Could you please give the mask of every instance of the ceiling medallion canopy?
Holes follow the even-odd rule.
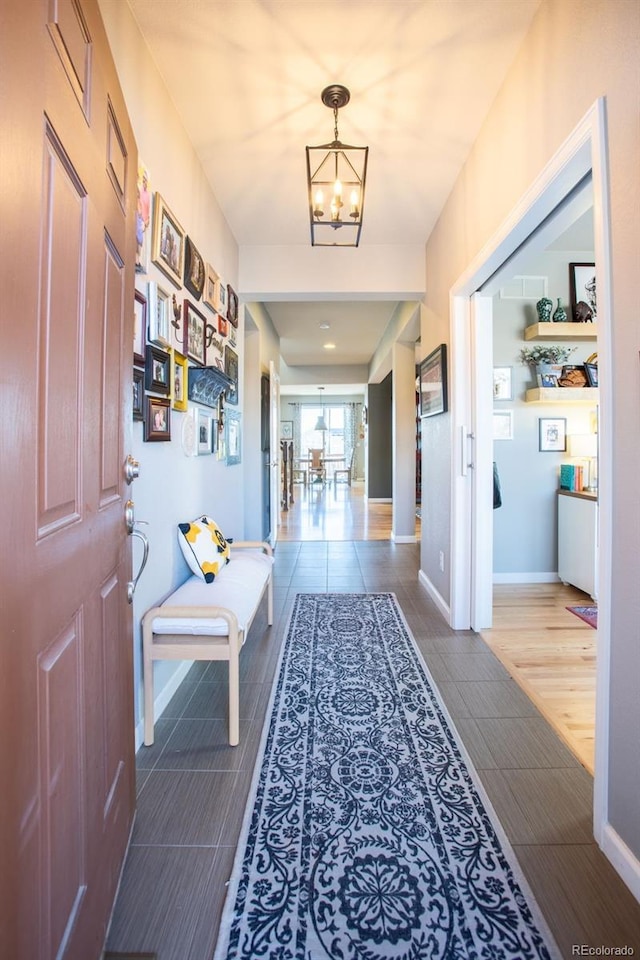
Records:
[[[312,246],[340,246],[357,247],[360,240],[364,202],[368,147],[359,147],[340,143],[338,131],[338,111],[350,101],[350,91],[340,84],[332,84],[323,90],[321,96],[322,102],[334,112],[334,140],[327,144],[306,147],[308,197]]]

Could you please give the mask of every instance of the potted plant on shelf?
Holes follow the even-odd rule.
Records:
[[[572,347],[550,344],[539,344],[535,346],[523,348],[520,353],[521,362],[535,367],[536,377],[539,386],[556,386],[558,380],[562,373],[562,367],[576,347]]]

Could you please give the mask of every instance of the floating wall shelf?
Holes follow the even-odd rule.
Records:
[[[574,340],[579,339],[596,341],[597,337],[597,323],[593,322],[587,323],[559,322],[541,322],[527,326],[524,331],[524,340]]]
[[[598,401],[598,387],[573,388],[561,387],[527,388],[525,399],[527,403],[568,404],[575,404],[596,405]]]
[[[234,381],[217,367],[211,366],[207,367],[189,367],[188,378],[188,399],[211,407],[215,406],[220,395],[234,387]]]

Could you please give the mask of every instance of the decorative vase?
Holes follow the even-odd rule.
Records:
[[[549,298],[543,296],[536,304],[536,308],[539,320],[539,322],[550,322],[553,303]]]
[[[552,318],[553,322],[567,322],[567,313],[565,309],[561,304],[561,298],[558,298],[557,305]]]

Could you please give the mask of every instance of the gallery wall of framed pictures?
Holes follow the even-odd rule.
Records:
[[[134,304],[133,367],[133,419],[143,423],[143,437],[146,442],[170,441],[172,434],[171,413],[185,415],[192,420],[197,441],[188,455],[216,454],[231,463],[240,463],[239,412],[232,413],[230,434],[224,411],[225,403],[239,405],[239,373],[240,361],[238,341],[239,311],[238,296],[233,288],[204,256],[205,252],[175,214],[164,195],[152,189],[150,172],[144,163],[139,163],[137,185],[136,252],[136,286]]]

